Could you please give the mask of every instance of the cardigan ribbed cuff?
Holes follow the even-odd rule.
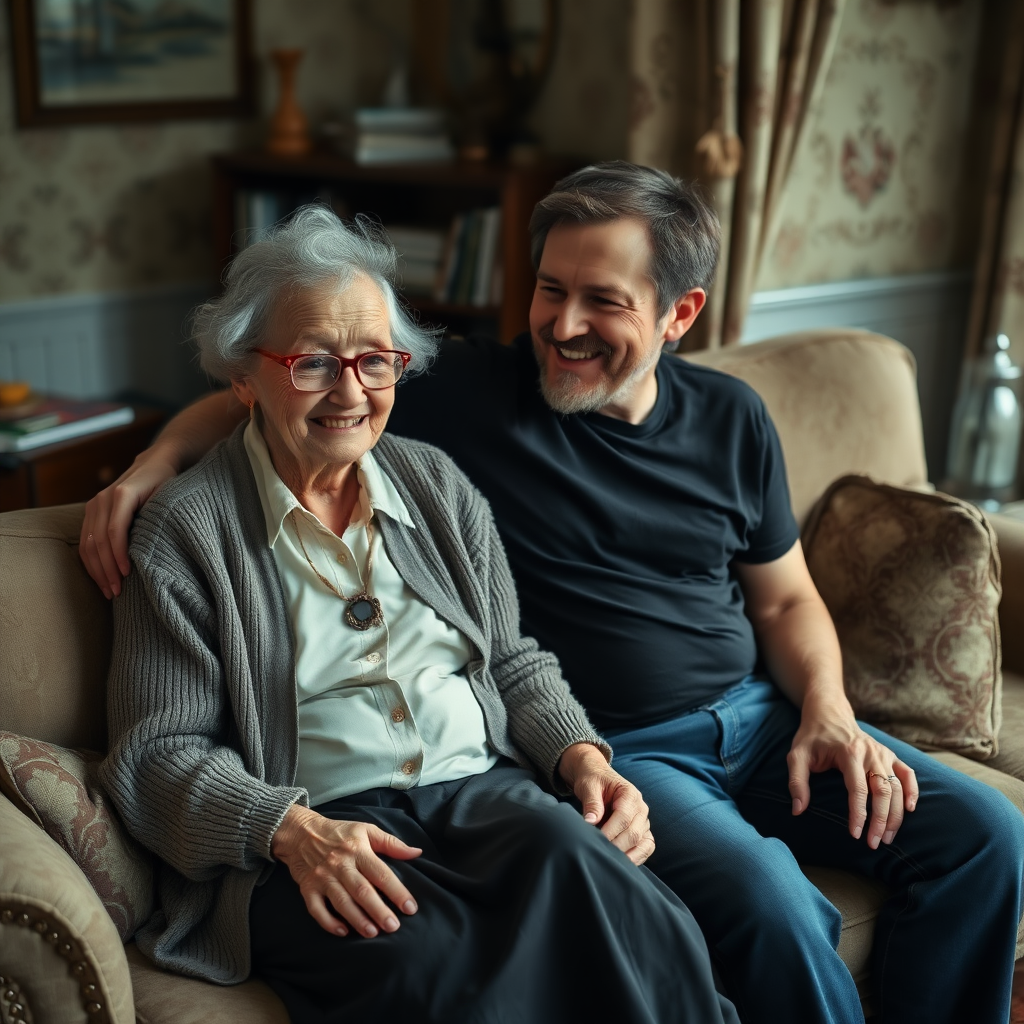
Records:
[[[556,793],[566,795],[571,792],[557,772],[559,760],[566,749],[576,743],[588,743],[597,747],[610,763],[612,758],[612,748],[593,728],[582,709],[574,700],[552,706],[552,702],[524,702],[519,706],[514,720],[510,720],[510,729],[514,741]]]
[[[251,852],[268,861],[276,860],[271,853],[272,840],[289,809],[296,804],[308,807],[308,794],[305,789],[297,787],[275,787],[254,803],[245,823],[247,845]]]

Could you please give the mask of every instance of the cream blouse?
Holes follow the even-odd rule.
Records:
[[[308,559],[343,594],[353,596],[362,592],[368,553],[367,526],[374,517],[387,516],[409,527],[414,526],[400,495],[369,452],[358,461],[359,503],[357,514],[340,538],[303,507],[278,475],[254,418],[244,431],[244,442],[264,512],[268,542],[282,582],[296,651],[295,671],[299,732],[297,784],[309,790],[311,806],[376,787],[404,789],[483,773],[498,760],[487,742],[483,715],[466,676],[466,665],[475,654],[469,640],[418,598],[390,562],[378,528],[372,531],[373,558],[369,592],[381,602],[384,624],[361,632],[346,625],[342,616],[347,604],[326,587],[311,567],[296,535],[296,518]]]

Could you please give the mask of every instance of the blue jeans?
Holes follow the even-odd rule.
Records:
[[[1017,925],[1021,915],[1024,868],[1024,817],[1003,795],[861,722],[862,726],[916,771],[921,793],[916,811],[907,815],[893,843],[874,851],[848,833],[848,797],[842,775],[836,770],[811,775],[811,805],[798,817],[792,816],[786,759],[800,714],[771,682],[749,676],[715,701],[683,716],[643,728],[606,733],[615,750],[614,767],[640,789],[648,803],[657,850],[647,864],[684,900],[700,924],[728,991],[745,1023],[863,1022],[856,986],[837,952],[842,916],[801,873],[797,862],[844,869],[881,881],[893,890],[877,919],[871,961],[871,1002],[878,1021],[888,1024],[1004,1024],[1008,1020]]]

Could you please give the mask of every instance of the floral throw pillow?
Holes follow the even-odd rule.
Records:
[[[83,871],[110,915],[123,941],[128,941],[153,910],[153,868],[150,854],[127,833],[97,781],[96,769],[103,756],[90,751],[76,751],[0,730],[0,791],[56,841]]]
[[[995,756],[1001,716],[1001,664],[998,607],[1001,594],[1000,566],[994,533],[979,509],[954,497],[879,484],[864,476],[846,476],[833,483],[809,515],[802,537],[810,573],[834,620],[841,644],[846,691],[857,716],[920,748],[950,750],[980,761]]]

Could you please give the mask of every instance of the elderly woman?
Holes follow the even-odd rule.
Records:
[[[205,369],[230,381],[252,418],[191,471],[168,483],[142,511],[130,540],[133,570],[115,607],[115,642],[109,693],[111,748],[102,775],[130,830],[161,857],[158,912],[136,936],[142,951],[165,968],[230,985],[258,972],[282,998],[294,1023],[360,1020],[495,1021],[735,1021],[732,1006],[715,992],[704,942],[684,907],[637,864],[653,850],[644,803],[608,765],[609,751],[568,691],[555,659],[519,635],[516,593],[487,505],[444,454],[384,433],[399,378],[429,363],[434,340],[411,322],[392,292],[395,253],[364,224],[349,230],[323,207],[309,207],[234,259],[223,296],[199,309],[194,326]],[[541,787],[577,796],[583,815]]]

